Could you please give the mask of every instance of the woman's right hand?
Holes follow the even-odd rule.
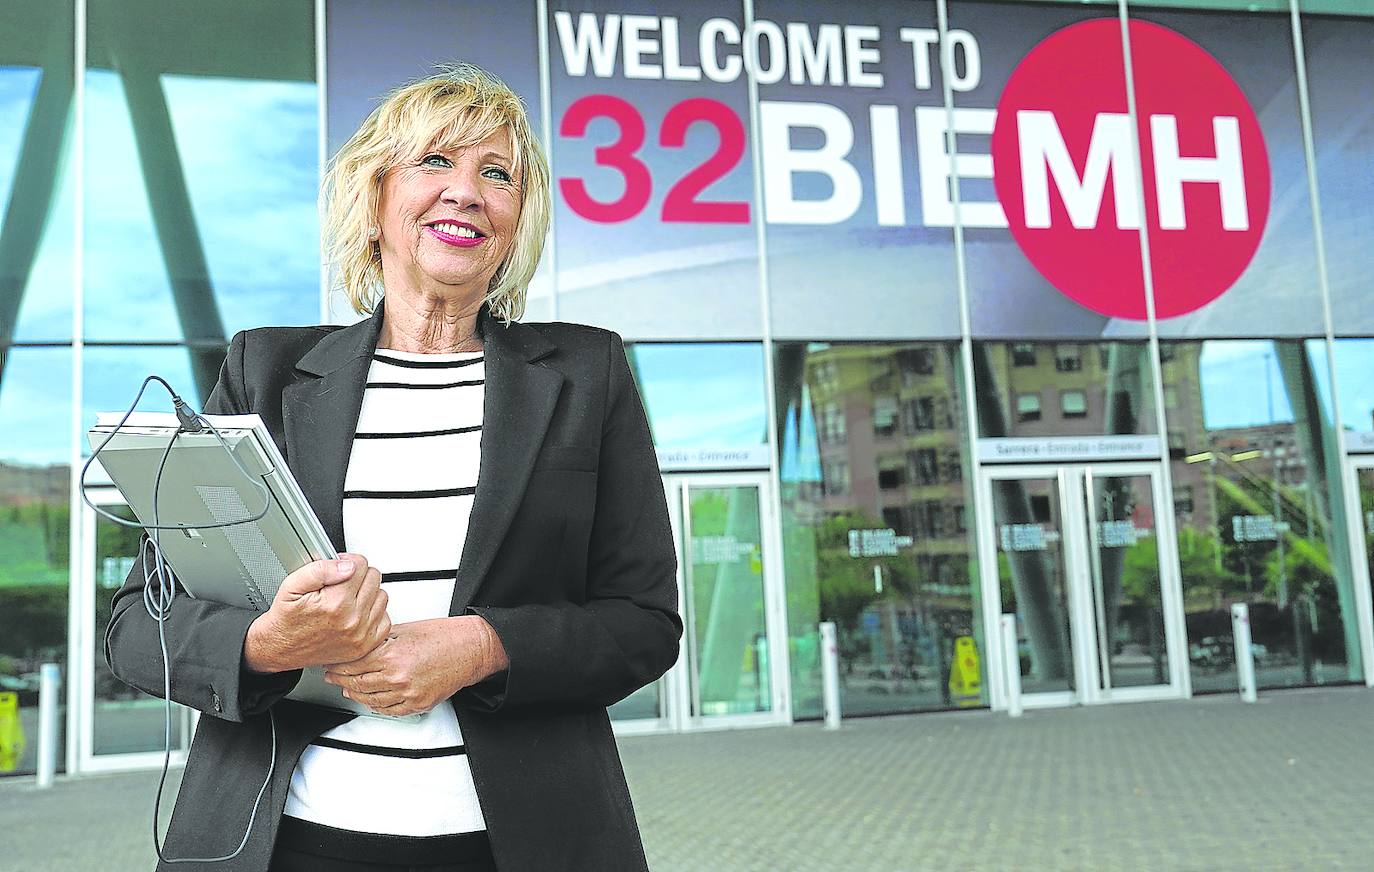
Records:
[[[271,673],[356,660],[371,652],[387,638],[392,625],[387,614],[387,593],[380,588],[381,574],[359,554],[341,554],[339,559],[314,561],[289,574],[282,584],[269,610],[258,617],[250,626],[244,645],[244,664],[254,672]]]

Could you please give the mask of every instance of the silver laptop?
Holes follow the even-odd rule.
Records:
[[[287,574],[310,562],[339,556],[258,415],[238,416],[207,416],[246,470],[265,484],[271,497],[268,513],[256,522],[209,529],[161,530],[159,546],[183,588],[191,596],[263,612],[268,609]],[[251,517],[262,510],[263,493],[246,478],[209,429],[199,433],[178,433],[162,470],[157,509],[158,524],[193,527]],[[142,525],[154,524],[153,492],[159,466],[179,423],[172,413],[134,413],[111,439],[124,412],[100,413],[88,436],[92,452],[106,442],[97,461],[115,484]],[[348,712],[394,720],[343,697],[339,688],[324,681],[322,668],[307,669],[289,698]]]

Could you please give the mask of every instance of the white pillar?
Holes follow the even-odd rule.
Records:
[[[1023,714],[1016,614],[1001,614],[999,621],[1002,635],[1003,669],[1006,679],[1005,686],[1007,702],[1007,711],[1010,717],[1019,717]]]
[[[39,719],[36,787],[41,788],[50,787],[54,780],[58,751],[58,707],[61,681],[59,666],[54,663],[45,663],[40,667]]]
[[[1239,688],[1243,702],[1254,703],[1257,699],[1257,688],[1247,603],[1235,603],[1231,607],[1234,647]]]
[[[839,685],[838,651],[836,625],[828,621],[819,624],[822,674],[823,705],[825,728],[830,730],[839,729],[841,720]]]

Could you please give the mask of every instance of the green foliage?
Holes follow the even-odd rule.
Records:
[[[918,583],[916,569],[910,557],[897,556],[875,557],[852,557],[849,552],[848,532],[852,529],[881,529],[885,526],[865,512],[851,511],[831,516],[817,526],[815,534],[816,570],[819,588],[821,615],[847,630],[855,629],[864,610],[874,601],[885,598],[909,598],[917,594]],[[874,565],[881,567],[885,587],[880,595],[875,589],[873,570]]]
[[[1219,559],[1221,546],[1212,534],[1184,526],[1179,532],[1177,543],[1180,567],[1184,589],[1189,597],[1212,599],[1244,588],[1239,575],[1226,568]],[[1127,599],[1159,605],[1159,577],[1157,537],[1149,536],[1140,539],[1125,552],[1122,573],[1122,590]]]
[[[69,508],[64,504],[38,502],[6,508],[0,522],[0,588],[48,584],[66,586],[70,541]]]
[[[7,587],[3,595],[3,617],[0,621],[5,631],[0,635],[0,653],[17,658],[32,658],[44,651],[62,648],[66,639],[68,612],[68,590],[66,585],[43,585]]]

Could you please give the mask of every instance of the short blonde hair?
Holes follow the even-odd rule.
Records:
[[[550,171],[538,138],[534,135],[519,97],[497,77],[469,63],[440,66],[435,74],[408,83],[390,92],[327,164],[322,187],[323,230],[327,260],[337,268],[337,283],[357,313],[372,313],[383,291],[380,249],[367,235],[375,225],[384,175],[412,155],[436,149],[457,149],[475,145],[502,128],[509,132],[514,153],[513,174],[521,194],[521,210],[512,247],[492,278],[485,299],[494,315],[508,322],[523,315],[528,285],[537,268],[550,222]]]

